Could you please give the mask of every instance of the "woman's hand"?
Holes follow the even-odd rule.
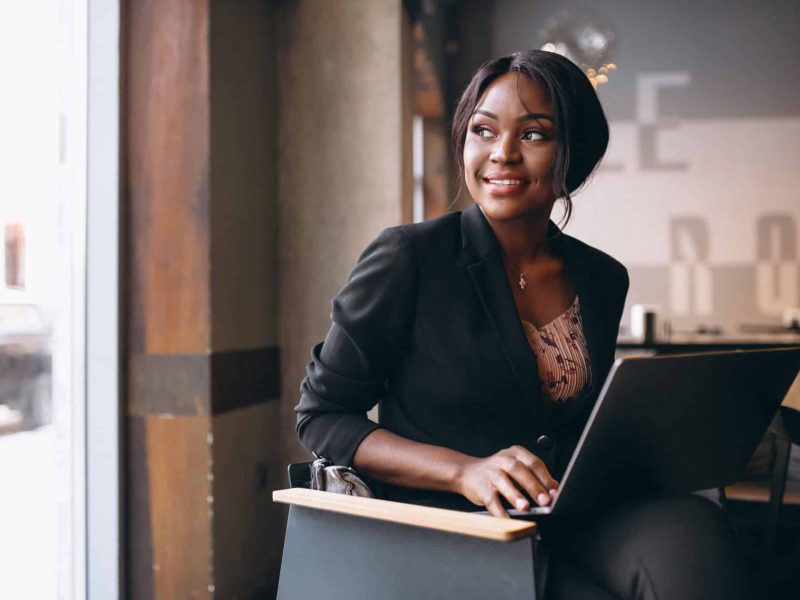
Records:
[[[559,485],[551,476],[544,462],[522,446],[516,445],[483,459],[473,459],[462,468],[458,482],[458,491],[474,504],[485,507],[492,515],[507,518],[508,515],[500,500],[500,495],[506,498],[511,505],[521,511],[529,510],[531,504],[520,491],[521,488],[540,506],[549,504]]]

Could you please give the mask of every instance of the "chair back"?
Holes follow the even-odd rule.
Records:
[[[302,463],[296,463],[288,465],[288,475],[290,488],[310,488],[310,470],[311,462],[304,462]]]

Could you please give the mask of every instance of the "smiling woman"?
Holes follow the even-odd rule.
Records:
[[[458,160],[474,206],[428,222],[386,229],[366,250],[333,303],[332,324],[324,342],[315,347],[302,387],[296,428],[304,447],[338,464],[352,466],[374,480],[377,493],[389,499],[469,510],[484,508],[497,517],[508,517],[509,506],[522,510],[550,503],[612,363],[618,329],[629,282],[625,267],[608,255],[565,234],[549,219],[555,202],[561,198],[571,210],[571,195],[585,183],[606,151],[609,127],[593,87],[579,68],[560,55],[530,50],[485,63],[475,74],[457,106],[452,132]],[[543,551],[552,550],[551,561],[537,561],[538,583],[549,579],[545,598],[618,599],[745,597],[747,587],[726,516],[709,501],[692,496],[631,503],[621,508],[542,523]],[[380,423],[372,423],[364,414],[380,402]]]

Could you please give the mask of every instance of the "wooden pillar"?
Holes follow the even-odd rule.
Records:
[[[209,0],[126,0],[123,16],[125,260],[125,390],[127,401],[127,595],[135,599],[275,597],[286,513],[270,501],[270,490],[286,486],[285,464],[293,459],[308,459],[295,440],[293,407],[311,346],[326,332],[329,303],[362,249],[382,228],[408,219],[410,202],[410,26],[400,0],[390,2],[317,0],[213,2]]]
[[[131,0],[124,5],[124,104],[125,296],[127,440],[126,499],[129,597],[159,599],[269,596],[274,591],[283,531],[280,512],[272,507],[268,490],[282,478],[276,307],[276,184],[274,19],[268,1],[244,0],[231,3],[202,0]]]

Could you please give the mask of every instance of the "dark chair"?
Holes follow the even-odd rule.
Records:
[[[781,578],[797,569],[800,562],[800,543],[790,555],[778,560],[776,554],[777,535],[785,499],[787,479],[792,444],[800,444],[800,411],[788,406],[782,406],[770,426],[770,432],[775,438],[775,452],[769,496],[760,547],[761,551],[761,561],[760,570],[764,581],[769,582]]]
[[[310,472],[311,462],[305,462],[303,463],[298,463],[290,464],[288,468],[289,488],[310,488]]]
[[[796,539],[793,546],[787,553],[786,543],[793,540],[778,534],[782,531],[788,532],[790,528],[798,529],[800,512],[800,486],[795,482],[789,483],[791,449],[793,444],[800,443],[800,411],[785,405],[779,409],[745,471],[742,481],[726,488],[727,496],[734,503],[730,506],[739,536],[752,564],[760,593],[759,597],[769,598],[775,586],[782,587],[786,581],[796,575],[800,559],[800,545]]]
[[[278,600],[393,599],[435,599],[484,600],[488,598],[531,600],[537,597],[534,577],[535,523],[369,498],[355,497],[308,489],[308,462],[289,466],[290,489],[273,491],[273,501],[290,505],[278,593]]]

